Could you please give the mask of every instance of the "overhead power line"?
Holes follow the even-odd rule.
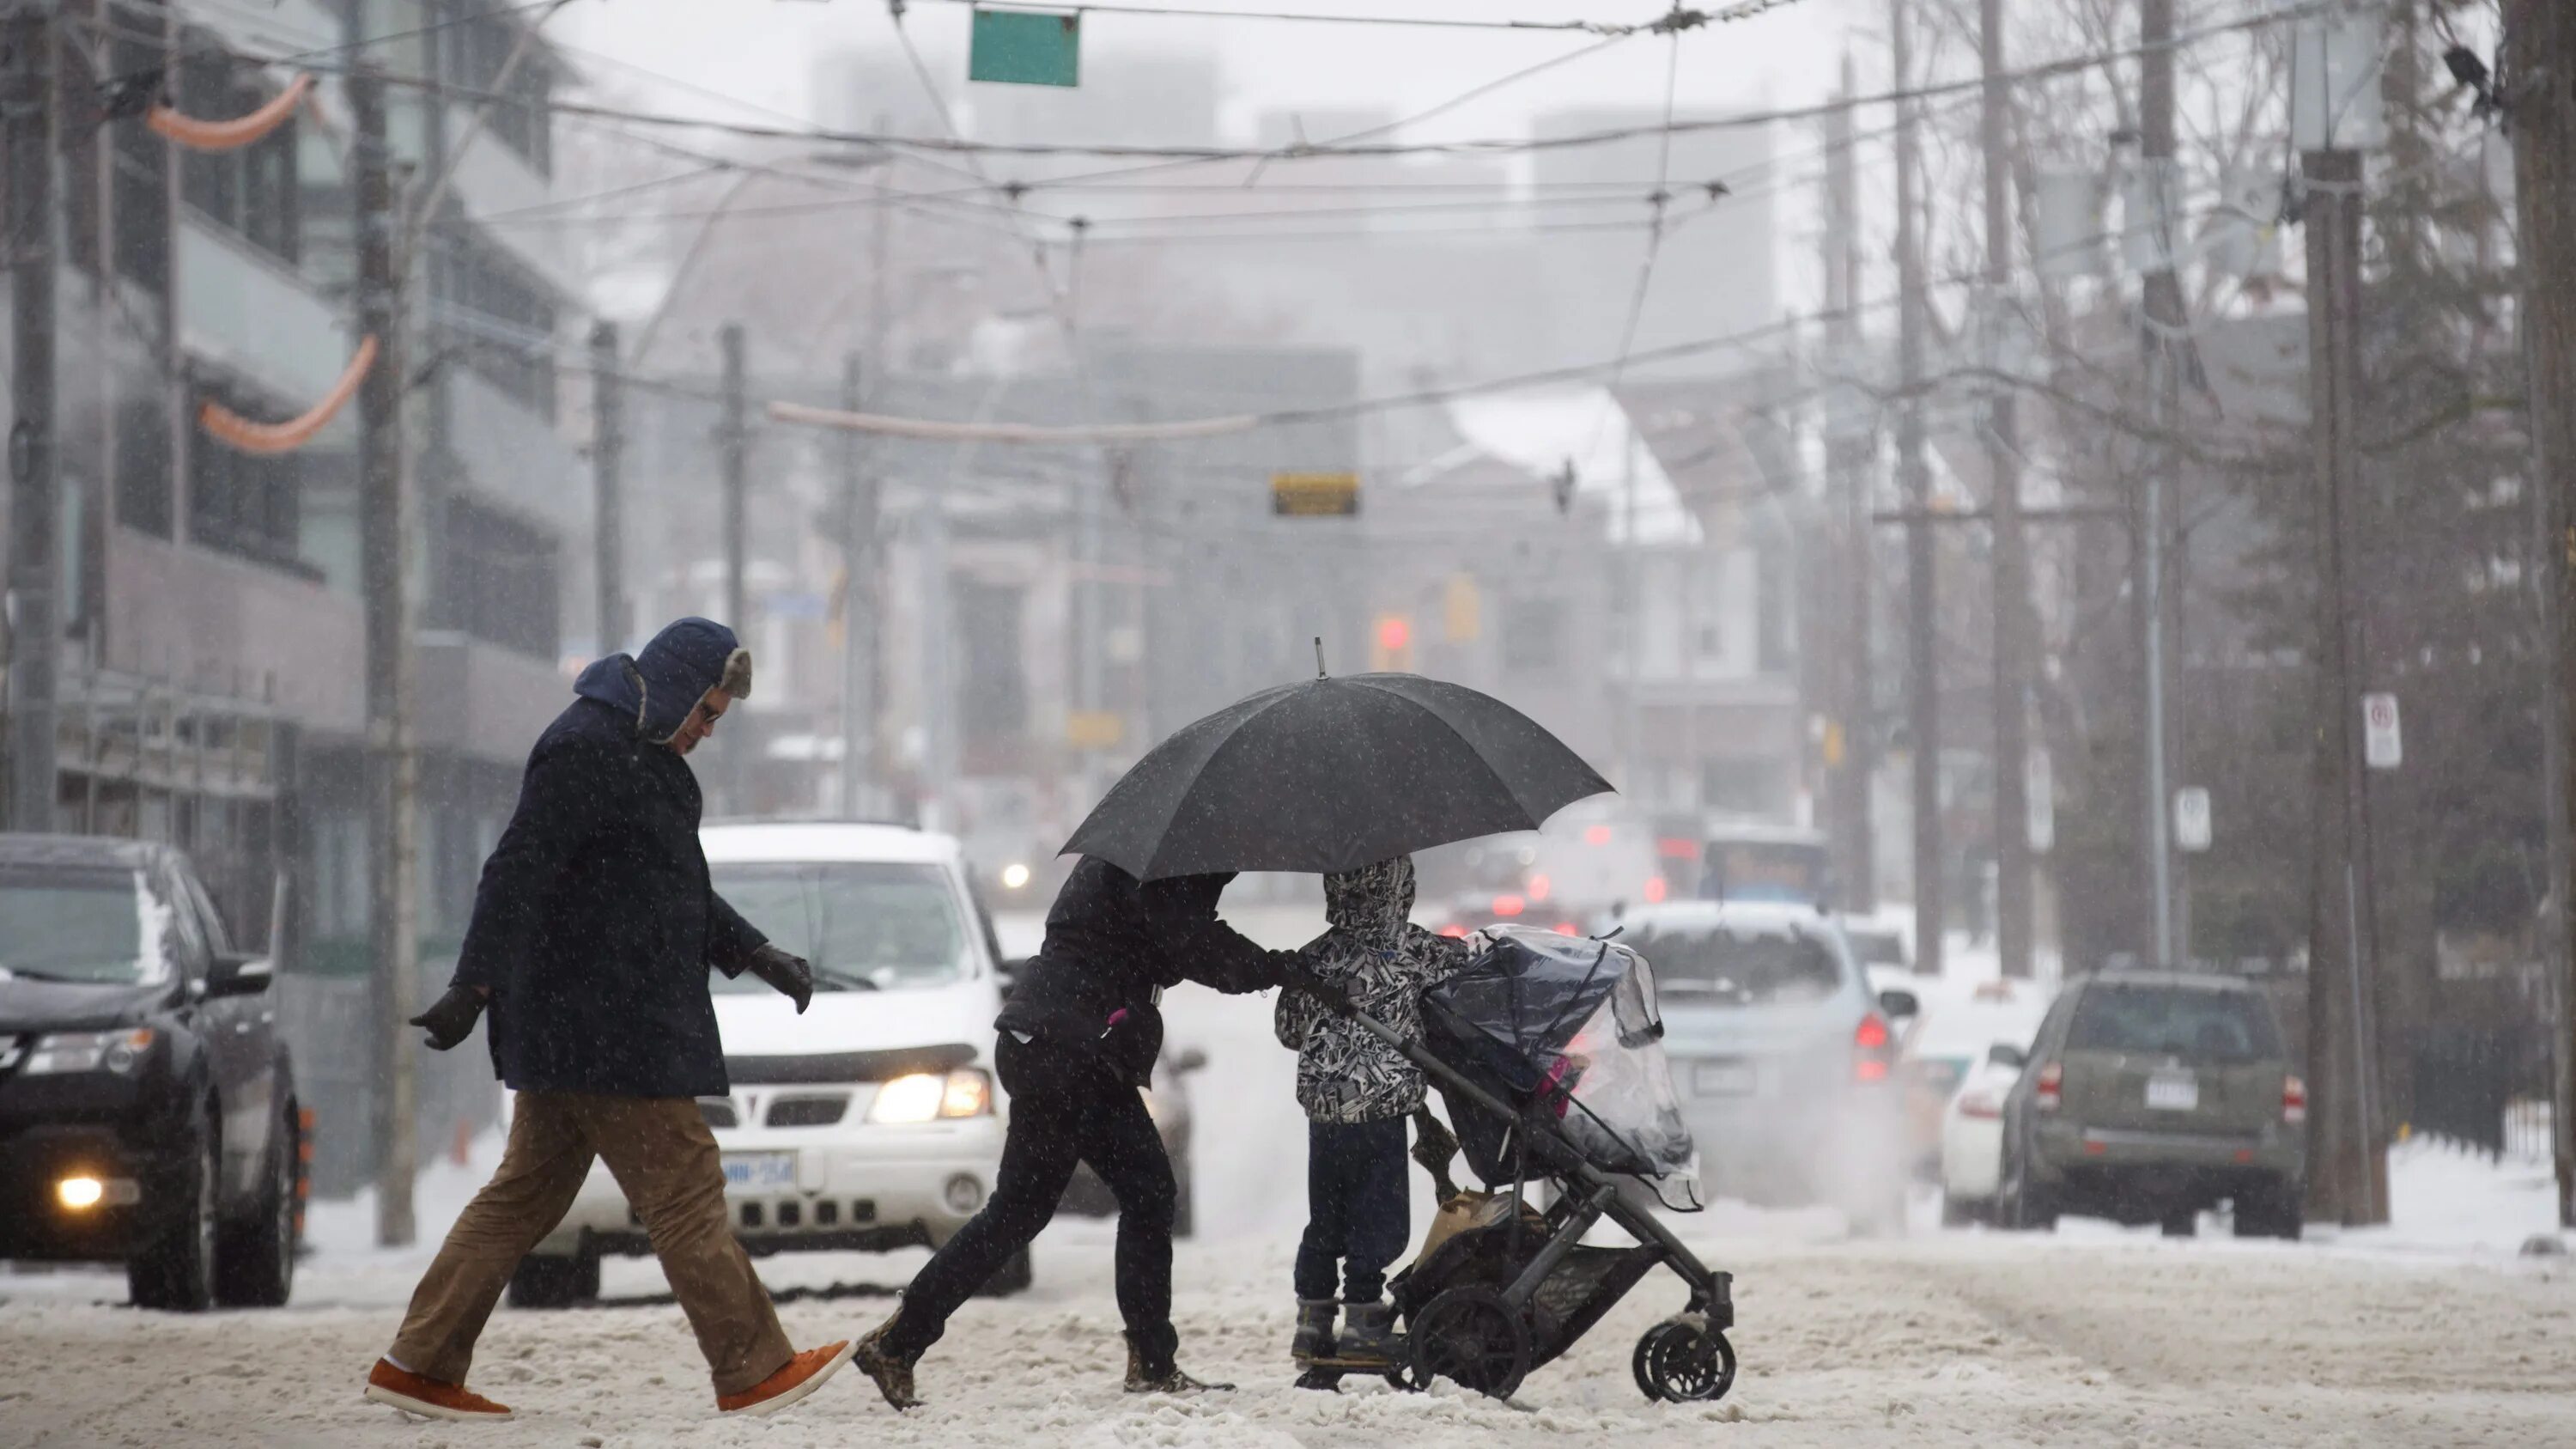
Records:
[[[928,0],[932,3],[963,4],[976,9],[1048,14],[1073,14],[1331,24],[1405,28],[1537,32],[1573,32],[1608,37],[1667,33],[1744,20],[1794,3],[1798,0],[1745,0],[1706,11],[1678,6],[1649,22],[1621,23],[1577,19],[1550,20],[1361,14],[1342,12],[1261,11],[1112,3],[1083,3],[1058,6],[1002,0]]]

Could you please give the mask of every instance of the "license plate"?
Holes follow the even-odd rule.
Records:
[[[725,1153],[722,1161],[728,1192],[759,1193],[792,1189],[795,1184],[795,1154],[791,1152]]]
[[[1693,1080],[1694,1090],[1701,1095],[1720,1096],[1743,1096],[1755,1094],[1757,1083],[1755,1068],[1750,1063],[1703,1063],[1696,1068]]]
[[[2187,1075],[2159,1075],[2148,1078],[2145,1090],[2145,1103],[2151,1109],[2175,1111],[2193,1111],[2200,1105],[2197,1078]]]

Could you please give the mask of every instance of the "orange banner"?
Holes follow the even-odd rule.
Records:
[[[347,368],[326,396],[305,415],[280,423],[263,423],[246,419],[211,399],[200,407],[198,420],[206,432],[239,451],[265,456],[294,452],[318,434],[353,397],[375,361],[378,349],[377,340],[371,335],[362,339]]]
[[[246,116],[224,122],[192,118],[166,106],[156,106],[147,113],[146,124],[155,133],[182,147],[203,152],[226,152],[252,145],[274,132],[288,120],[312,88],[312,76],[299,74],[279,95]]]

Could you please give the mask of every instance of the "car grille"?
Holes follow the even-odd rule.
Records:
[[[787,1096],[775,1100],[769,1108],[765,1120],[769,1127],[813,1127],[833,1125],[841,1121],[848,1110],[849,1100],[846,1095]]]

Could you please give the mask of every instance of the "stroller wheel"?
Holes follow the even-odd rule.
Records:
[[[1724,1334],[1706,1327],[1704,1321],[1691,1317],[1677,1317],[1651,1327],[1639,1340],[1632,1358],[1632,1372],[1638,1387],[1647,1398],[1675,1403],[1714,1402],[1730,1390],[1738,1369],[1735,1352]]]
[[[1519,1316],[1501,1294],[1482,1286],[1450,1288],[1432,1298],[1410,1321],[1410,1336],[1414,1360],[1413,1386],[1427,1389],[1434,1377],[1446,1377],[1468,1389],[1497,1399],[1508,1398],[1519,1386],[1529,1367],[1530,1338]]]

